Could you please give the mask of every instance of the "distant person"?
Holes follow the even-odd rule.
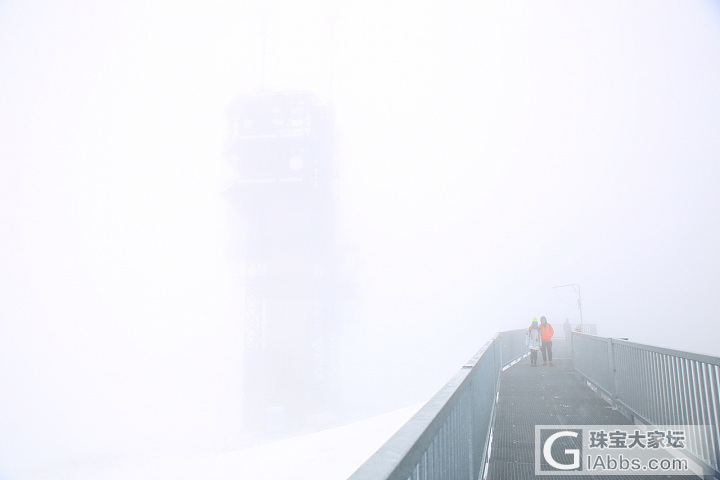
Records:
[[[541,350],[543,358],[543,366],[548,365],[549,360],[549,366],[553,366],[552,355],[552,339],[554,332],[552,325],[548,323],[545,317],[541,315],[540,321],[541,323],[539,327],[541,335]]]
[[[530,361],[531,367],[537,367],[537,362],[538,350],[540,349],[541,341],[541,336],[537,318],[533,318],[531,325],[526,333],[527,339],[527,345],[530,351]]]
[[[566,339],[568,340],[571,338],[572,328],[569,319],[566,319],[565,324],[564,322],[563,327],[565,334]]]

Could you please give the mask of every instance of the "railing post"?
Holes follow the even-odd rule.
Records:
[[[617,409],[617,380],[615,360],[615,345],[611,337],[608,345],[609,363],[609,370],[612,377],[609,385],[607,386],[611,388],[611,400],[613,409]]]
[[[499,343],[500,347],[500,357],[499,366],[501,370],[504,364],[504,354],[505,346],[502,339],[502,336],[501,332],[498,336]]]
[[[493,343],[494,347],[493,356],[494,370],[494,374],[495,388],[497,392],[497,389],[499,378],[499,373],[502,366],[502,353],[501,338],[501,334],[498,334],[497,338]],[[500,359],[498,361],[498,348],[499,352]]]

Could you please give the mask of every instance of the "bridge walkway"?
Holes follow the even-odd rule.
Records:
[[[541,479],[596,478],[606,480],[616,478],[646,480],[670,477],[641,475],[617,477],[605,475],[589,476],[571,475],[535,475],[535,425],[628,425],[630,421],[595,392],[573,371],[570,340],[560,339],[553,342],[554,366],[542,366],[542,356],[538,351],[538,367],[531,367],[528,356],[505,370],[501,374],[492,438],[487,480],[526,479]],[[577,440],[566,438],[567,442],[576,442],[572,447],[577,447]]]

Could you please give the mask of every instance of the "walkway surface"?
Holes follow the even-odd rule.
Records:
[[[622,415],[599,396],[573,371],[570,343],[562,339],[553,342],[554,366],[542,366],[542,356],[538,353],[538,367],[530,367],[529,356],[507,369],[501,375],[487,480],[520,480],[536,478],[546,480],[557,478],[562,480],[595,478],[605,480],[616,478],[647,480],[658,478],[681,478],[664,476],[625,476],[535,475],[535,425],[630,425],[629,419]]]

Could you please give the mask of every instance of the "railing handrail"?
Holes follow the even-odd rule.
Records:
[[[571,332],[575,335],[593,337],[599,340],[616,344],[626,345],[645,350],[687,359],[720,366],[720,357],[716,357],[711,355],[693,352],[677,350],[653,345],[634,342],[628,340],[608,337],[600,337],[593,335],[576,332]]]
[[[458,478],[467,475],[476,479],[486,463],[491,426],[494,416],[494,406],[498,385],[499,375],[503,367],[525,353],[524,328],[498,333],[479,350],[430,400],[351,476],[349,480],[388,480],[392,479],[405,480],[411,477],[421,476],[420,472],[453,470]],[[456,435],[465,438],[452,438]]]
[[[451,408],[456,404],[458,391],[467,380],[470,374],[469,369],[463,368],[439,391],[374,454],[351,478],[357,480],[364,478],[390,478],[394,475],[404,478],[408,477],[422,449],[430,443],[431,439],[438,431],[440,423],[446,419]],[[394,462],[396,456],[400,458]]]
[[[700,460],[716,472],[720,472],[720,433],[718,427],[720,411],[720,391],[718,385],[720,374],[720,358],[707,355],[676,350],[605,337],[601,337],[573,332],[573,362],[575,370],[609,396],[613,405],[619,407],[632,417],[648,425],[700,425],[709,427],[710,431],[697,436],[697,451],[691,451]]]

